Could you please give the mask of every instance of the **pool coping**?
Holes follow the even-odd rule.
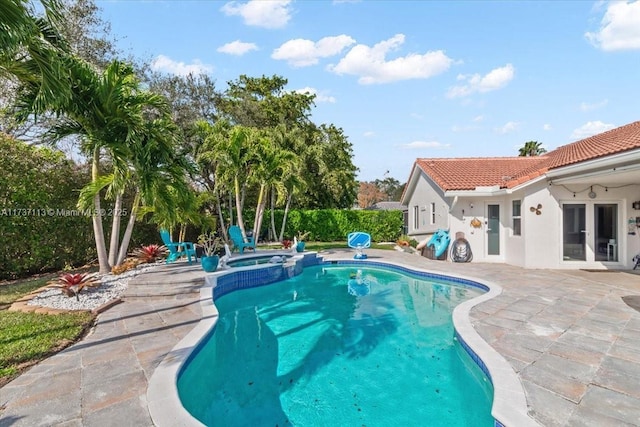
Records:
[[[440,277],[459,279],[460,283],[470,282],[481,286],[475,286],[488,289],[486,293],[460,304],[454,308],[452,315],[456,338],[474,361],[487,376],[493,387],[493,401],[491,414],[496,427],[518,426],[527,427],[541,426],[538,422],[529,416],[525,393],[521,382],[511,365],[476,332],[470,319],[470,312],[473,307],[497,296],[502,292],[502,288],[497,284],[457,274],[453,276],[408,265],[396,261],[392,263],[375,261],[346,259],[326,261],[320,257],[317,262],[309,265],[363,264],[375,267],[377,265]],[[180,400],[177,387],[177,379],[182,368],[190,359],[191,354],[200,346],[217,324],[219,314],[214,302],[214,290],[217,286],[218,279],[239,272],[281,267],[283,272],[287,266],[293,275],[299,274],[304,267],[304,256],[295,256],[283,264],[239,267],[208,274],[200,291],[199,302],[203,317],[198,323],[163,359],[150,378],[147,390],[147,400],[150,416],[156,426],[205,426],[184,408]]]

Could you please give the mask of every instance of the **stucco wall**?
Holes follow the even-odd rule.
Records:
[[[412,194],[411,195],[407,204],[408,210],[408,234],[413,237],[418,241],[424,240],[429,235],[440,229],[448,229],[448,221],[449,205],[439,188],[421,171],[421,175]],[[414,207],[418,205],[419,215],[419,221],[418,228],[415,227]],[[435,222],[431,224],[431,203],[435,203]]]

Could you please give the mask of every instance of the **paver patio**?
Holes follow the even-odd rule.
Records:
[[[544,426],[640,426],[640,313],[623,302],[621,296],[640,295],[640,277],[631,272],[611,271],[606,272],[529,270],[502,264],[458,264],[430,260],[414,255],[393,251],[367,250],[370,260],[396,262],[437,272],[468,277],[498,284],[504,289],[502,294],[471,309],[471,321],[478,333],[510,363],[520,379],[525,390],[530,415]],[[167,353],[196,325],[201,315],[198,299],[198,291],[205,273],[198,266],[174,263],[143,274],[131,281],[123,302],[100,314],[93,332],[82,341],[33,367],[0,390],[0,426],[153,426],[146,401],[147,384],[154,370]],[[326,260],[352,258],[353,252],[346,250],[331,250],[320,253]]]

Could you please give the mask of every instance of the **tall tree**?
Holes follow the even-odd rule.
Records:
[[[524,146],[519,149],[519,156],[523,157],[528,156],[538,156],[543,154],[548,151],[542,147],[542,143],[537,141],[526,141]]]
[[[93,203],[92,219],[100,272],[105,273],[109,271],[114,261],[116,245],[112,246],[111,263],[107,254],[102,220],[104,215],[101,206],[101,190],[110,186],[116,198],[121,197],[126,180],[130,177],[129,164],[132,158],[132,144],[137,144],[148,129],[146,125],[145,114],[152,113],[159,116],[168,115],[168,109],[165,101],[161,96],[142,90],[131,66],[117,61],[112,62],[103,73],[98,74],[90,64],[78,59],[68,62],[69,82],[72,98],[51,103],[49,107],[53,112],[61,116],[62,120],[53,127],[48,134],[53,142],[71,135],[81,138],[80,150],[91,159],[91,183],[83,189],[79,203],[81,208],[87,208],[86,202],[91,199]],[[20,104],[26,112],[33,110],[35,92],[26,90],[21,95]],[[113,167],[113,175],[104,177],[101,172],[101,164],[105,156]],[[112,233],[119,234],[119,218],[113,222]]]

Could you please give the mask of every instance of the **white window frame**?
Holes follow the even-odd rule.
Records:
[[[414,220],[413,226],[414,224],[414,230],[418,230],[419,228],[419,212],[420,210],[418,205],[413,206]]]
[[[511,208],[512,220],[512,229],[511,231],[513,236],[522,236],[522,200],[512,200]],[[518,215],[515,214],[515,204],[517,201],[519,209]],[[520,232],[516,233],[516,220],[519,225],[519,231]]]
[[[430,224],[433,225],[436,223],[436,206],[435,202],[431,202],[430,205]]]

